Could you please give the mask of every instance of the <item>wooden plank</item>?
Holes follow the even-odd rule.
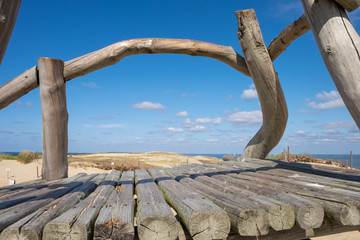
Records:
[[[28,181],[20,183],[15,184],[13,185],[2,187],[0,187],[0,196],[8,192],[11,192],[20,190],[34,186],[38,185],[45,182],[44,180],[38,179],[36,180]]]
[[[27,189],[23,191],[16,192],[12,194],[5,194],[7,195],[1,197],[0,200],[0,214],[5,211],[3,210],[5,209],[14,206],[20,203],[22,203],[33,200],[33,199],[48,195],[55,191],[56,191],[56,189],[61,187],[65,187],[72,182],[81,177],[86,176],[86,174],[82,173],[73,176],[69,178],[58,180],[50,181],[43,184],[40,184],[40,189],[34,188]]]
[[[280,33],[277,37],[273,39],[267,48],[272,61],[274,61],[281,53],[285,51],[288,46],[295,40],[310,30],[310,25],[305,15],[302,15],[299,19],[295,21],[288,26],[282,31]]]
[[[21,4],[21,0],[0,0],[0,14],[1,18],[0,25],[0,65],[2,62],[2,60],[4,56],[15,25],[19,9]]]
[[[277,181],[273,178],[269,179],[258,173],[249,173],[243,172],[239,174],[228,174],[235,178],[240,179],[245,182],[250,182],[260,184],[260,186],[269,186],[281,192],[287,191],[286,192],[294,194],[307,199],[313,202],[320,204],[324,209],[326,216],[334,219],[343,225],[360,225],[359,216],[359,210],[360,202],[356,200],[340,195],[326,192],[319,189],[308,189],[301,186],[303,185],[295,185],[290,182],[292,181],[287,182],[283,181]],[[226,180],[230,182],[227,178]],[[317,185],[320,187],[322,185]]]
[[[101,183],[104,178],[106,174],[93,174],[89,175],[82,180],[83,184],[69,193],[64,195],[64,196],[53,201],[47,205],[39,209],[35,212],[25,217],[4,229],[0,236],[0,239],[22,239],[41,240],[43,229],[46,224],[66,211],[72,207],[77,203],[88,195]]]
[[[8,208],[1,210],[0,217],[0,232],[6,227],[10,225],[24,217],[32,213],[38,209],[48,204],[52,201],[56,199],[61,197],[75,188],[80,186],[84,183],[82,181],[87,179],[87,175],[85,175],[75,181],[71,181],[65,182],[57,187],[57,188],[46,191],[46,193],[32,199],[28,202],[24,202]]]
[[[140,170],[135,170],[135,176],[137,200],[137,212],[136,216],[137,224],[137,228],[139,239],[176,239],[178,236],[179,227],[178,229],[178,223],[169,206],[166,202],[157,186],[147,172],[143,169],[138,169]]]
[[[360,128],[360,45],[360,39],[358,34],[349,19],[344,9],[337,4],[334,0],[324,0],[320,1],[314,0],[301,0],[305,11],[306,16],[310,24],[311,28],[324,62],[346,106],[357,125]],[[355,1],[345,1],[350,3]],[[360,2],[356,0],[358,6]]]
[[[360,0],[335,0],[335,1],[348,11],[351,12],[358,8],[360,5]]]
[[[110,195],[106,203],[101,210],[96,220],[94,228],[94,239],[134,239],[135,234],[134,227],[134,211],[135,207],[134,192],[134,171],[126,171],[123,172],[120,180],[117,185],[118,185],[115,189]]]
[[[295,223],[295,211],[291,204],[282,202],[271,198],[260,195],[245,189],[237,187],[233,185],[229,185],[226,181],[219,181],[214,178],[210,178],[209,176],[214,176],[222,174],[215,170],[211,171],[206,170],[207,176],[200,174],[191,172],[189,176],[207,185],[224,192],[233,195],[233,199],[242,198],[243,201],[247,201],[251,204],[254,204],[266,210],[268,214],[269,222],[270,225],[273,229],[278,231],[285,230],[292,228]]]
[[[227,166],[240,167],[244,165],[244,163],[248,163],[255,164],[254,169],[260,170],[264,170],[277,167],[278,168],[285,168],[291,170],[300,171],[317,175],[329,177],[344,180],[360,182],[360,171],[356,169],[346,169],[331,167],[321,165],[314,165],[302,163],[292,162],[286,162],[275,160],[266,160],[250,158],[245,158],[243,162],[223,162],[222,164]]]
[[[68,116],[66,104],[66,87],[63,72],[64,65],[63,60],[47,58],[38,58],[39,70],[40,96],[41,103],[42,115],[43,143],[43,149],[42,154],[43,158],[42,165],[42,178],[45,180],[51,180],[68,177],[68,161],[67,157],[68,149]]]
[[[271,183],[257,184],[257,180],[252,178],[250,182],[249,179],[242,179],[242,174],[230,173],[230,171],[225,171],[215,172],[207,170],[205,166],[195,165],[197,173],[203,173],[208,175],[224,183],[236,186],[240,188],[247,189],[260,195],[262,195],[279,201],[288,203],[294,206],[296,214],[296,221],[299,226],[303,229],[308,231],[309,237],[312,233],[312,229],[320,227],[324,216],[324,212],[320,204],[298,196],[291,194],[282,191],[275,187],[272,187]],[[190,165],[191,169],[194,166]],[[188,166],[185,167],[189,168]]]
[[[165,171],[173,178],[183,184],[193,189],[201,194],[213,202],[226,211],[230,219],[233,230],[234,230],[243,236],[253,236],[266,235],[269,230],[269,226],[268,215],[265,210],[255,205],[251,205],[239,198],[235,199],[233,195],[227,194],[212,188],[204,184],[194,180],[171,168],[166,168]]]
[[[243,53],[251,76],[255,85],[258,96],[260,101],[262,112],[263,123],[260,129],[247,145],[242,154],[242,157],[251,157],[264,159],[269,153],[279,142],[285,130],[288,117],[288,112],[285,98],[277,73],[276,73],[262,36],[260,28],[254,10],[250,10],[236,11],[236,16],[238,23],[238,36]]]
[[[121,173],[118,171],[113,171],[105,178],[104,182],[91,193],[87,198],[80,202],[70,209],[61,215],[50,222],[44,227],[43,234],[43,240],[52,239],[87,239],[92,237],[93,233],[93,225],[98,214],[101,208],[105,202],[111,192],[114,191],[114,186],[117,182],[119,178]]]
[[[149,169],[149,172],[152,176],[162,192],[164,197],[171,206],[171,207],[175,209],[182,222],[187,229],[194,240],[201,239],[225,239],[228,235],[230,231],[230,221],[226,212],[210,201],[201,195],[169,177],[163,170],[157,169]]]

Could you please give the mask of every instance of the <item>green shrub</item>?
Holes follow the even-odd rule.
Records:
[[[36,159],[40,159],[42,157],[41,153],[37,152],[29,151],[30,150],[25,150],[19,153],[17,161],[22,162],[20,163],[26,164],[31,162]]]
[[[2,159],[7,160],[17,160],[18,158],[18,154],[10,154],[0,153],[0,162]]]

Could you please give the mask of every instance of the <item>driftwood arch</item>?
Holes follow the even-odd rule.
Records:
[[[342,8],[331,0],[323,0],[320,9],[329,9],[330,14],[324,14],[325,21],[317,22],[314,16],[322,16],[317,5],[319,1],[309,0],[302,0],[306,13],[282,31],[266,49],[254,10],[246,10],[236,12],[239,27],[238,35],[244,58],[230,47],[195,40],[150,38],[129,40],[116,43],[104,48],[66,62],[61,60],[46,58],[39,58],[39,64],[0,87],[0,110],[40,85],[40,94],[42,105],[43,131],[43,178],[49,180],[67,176],[67,119],[65,83],[70,80],[108,66],[115,64],[125,57],[140,54],[172,53],[208,57],[221,61],[238,71],[252,78],[258,93],[263,115],[263,125],[246,147],[242,157],[263,158],[278,144],[286,128],[288,113],[285,99],[279,80],[272,63],[294,40],[309,30],[311,25],[317,41],[319,46],[325,49],[323,56],[325,62],[329,60],[325,57],[331,55],[327,68],[333,68],[333,59],[342,59],[342,54],[338,55],[337,49],[332,46],[329,54],[329,44],[333,41],[339,41],[339,39],[324,39],[329,36],[321,36],[320,31],[334,15],[339,16],[333,9]],[[359,127],[360,125],[360,100],[359,91],[345,99],[345,103]],[[340,75],[337,86],[342,97],[347,95],[349,86],[360,87],[353,79],[348,80],[349,76],[345,74]],[[351,24],[343,24],[353,44],[354,49],[348,49],[351,53],[355,53],[355,62],[360,65],[360,58],[356,61],[359,51],[359,41],[356,31],[351,30]],[[350,3],[352,10],[359,6],[360,2],[349,0],[337,1],[345,7]],[[359,73],[360,67],[353,69],[352,73]],[[340,17],[347,18],[346,13],[342,12]],[[330,24],[329,29],[338,29]],[[343,72],[341,66],[338,72]]]

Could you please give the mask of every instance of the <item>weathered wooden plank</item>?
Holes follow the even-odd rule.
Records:
[[[264,159],[268,154],[279,142],[285,130],[288,117],[287,105],[277,74],[274,69],[270,56],[265,45],[254,9],[237,11],[236,15],[238,23],[238,36],[243,53],[251,76],[254,82],[259,98],[262,110],[263,124],[260,129],[247,145],[242,154],[242,157],[251,157]]]
[[[327,217],[333,218],[338,222],[343,225],[360,225],[359,216],[359,210],[360,202],[351,198],[342,195],[330,193],[325,191],[321,190],[322,185],[312,185],[318,187],[316,188],[308,189],[306,185],[300,185],[292,184],[291,180],[287,182],[272,178],[269,179],[258,173],[249,173],[243,172],[239,174],[228,174],[233,177],[241,179],[246,182],[250,181],[253,183],[258,183],[263,186],[270,186],[278,191],[291,193],[307,199],[311,201],[319,204],[323,207]]]
[[[294,206],[296,214],[296,221],[299,226],[307,231],[310,237],[312,233],[312,229],[317,228],[321,225],[324,216],[324,212],[320,204],[298,196],[282,191],[275,187],[270,187],[271,183],[258,184],[255,178],[250,181],[247,179],[242,179],[242,175],[233,173],[230,173],[230,171],[221,170],[217,174],[212,171],[207,170],[206,166],[196,165],[185,166],[189,169],[195,167],[197,172],[207,174],[213,178],[223,182],[224,184],[228,184],[236,186],[240,188],[244,188],[256,193],[279,201],[288,203]]]
[[[134,193],[134,171],[126,171],[123,172],[120,180],[117,185],[118,185],[115,189],[110,195],[106,203],[101,210],[96,220],[94,228],[94,239],[134,239],[135,234],[134,227],[134,210],[135,206]]]
[[[139,239],[176,239],[178,236],[178,223],[169,206],[166,202],[162,195],[160,191],[157,187],[155,183],[149,175],[144,169],[135,170],[135,176],[137,200],[137,212],[136,216],[137,222],[137,228]]]
[[[0,25],[0,65],[2,62],[2,60],[4,56],[15,25],[19,9],[21,4],[21,0],[0,0],[0,14],[1,18]]]
[[[250,158],[246,158],[241,162],[223,162],[222,164],[227,166],[240,167],[244,166],[244,163],[248,163],[255,164],[254,169],[260,170],[264,170],[277,167],[278,168],[285,168],[291,170],[299,171],[313,174],[323,176],[344,180],[360,182],[360,170],[356,169],[346,169],[331,167],[321,165],[314,165],[302,163],[292,162],[286,162],[275,160],[266,160]]]
[[[360,5],[360,0],[335,0],[335,1],[348,11],[351,12],[358,8]]]
[[[101,182],[104,178],[106,174],[93,174],[89,175],[82,181],[84,184],[73,190],[69,193],[58,199],[56,199],[47,205],[39,209],[35,212],[25,217],[4,229],[0,236],[0,239],[22,239],[41,240],[42,234],[43,229],[46,224],[66,211],[72,207],[92,192]]]
[[[43,145],[43,149],[42,154],[43,158],[42,165],[42,178],[45,180],[51,180],[68,177],[68,162],[67,158],[68,148],[68,116],[66,104],[66,87],[63,75],[64,64],[62,60],[47,58],[38,58],[39,70],[40,96],[42,113]]]
[[[245,189],[237,187],[233,185],[229,185],[226,181],[219,181],[214,178],[210,178],[209,176],[223,175],[218,171],[214,170],[214,171],[207,170],[203,172],[208,176],[193,172],[186,172],[192,174],[189,176],[205,184],[225,193],[232,194],[235,199],[242,198],[242,201],[247,201],[251,204],[254,204],[264,209],[268,212],[269,223],[272,228],[278,231],[285,230],[292,228],[295,223],[295,210],[289,203],[285,203],[277,200],[266,197],[260,195]]]
[[[360,39],[358,34],[351,23],[344,9],[337,4],[334,0],[324,0],[320,1],[314,0],[301,0],[305,10],[305,14],[311,26],[311,28],[324,62],[346,106],[357,125],[360,128],[360,46]],[[356,1],[345,1],[350,3]],[[358,0],[357,5],[360,3]]]
[[[210,201],[201,195],[169,177],[163,170],[157,169],[149,169],[150,173],[158,185],[168,203],[175,209],[182,222],[189,232],[193,239],[225,239],[228,235],[230,231],[230,221],[226,212]]]
[[[52,239],[87,239],[92,237],[93,233],[93,225],[98,214],[101,208],[105,202],[111,192],[114,191],[114,186],[117,182],[120,176],[120,171],[113,171],[106,177],[104,182],[98,187],[85,199],[77,204],[72,208],[67,211],[47,224],[44,228],[43,233],[43,240]]]
[[[36,180],[35,180],[19,183],[13,185],[2,187],[0,187],[0,196],[8,192],[18,191],[23,189],[38,185],[45,182],[44,180],[38,179]]]
[[[268,215],[265,210],[256,205],[252,205],[238,198],[236,199],[231,195],[222,192],[212,188],[204,184],[194,180],[173,169],[167,168],[166,167],[165,171],[173,178],[183,184],[193,189],[201,194],[213,202],[226,211],[230,219],[232,227],[238,233],[243,236],[253,236],[266,235],[269,230],[269,226]]]
[[[285,51],[288,46],[295,40],[310,30],[310,25],[305,15],[302,15],[299,19],[295,21],[288,26],[282,31],[280,33],[277,37],[273,39],[267,48],[272,61],[274,61],[281,53]]]
[[[82,173],[73,176],[69,178],[59,180],[55,180],[47,182],[43,183],[45,184],[40,184],[39,189],[35,188],[31,188],[11,194],[5,194],[7,195],[1,197],[0,200],[0,214],[5,210],[2,210],[18,204],[33,200],[33,199],[41,197],[50,194],[58,188],[61,187],[65,187],[70,183],[81,177],[86,176],[86,174]]]
[[[64,179],[64,184],[59,185],[56,189],[51,189],[47,191],[43,194],[38,197],[31,199],[31,201],[21,203],[11,207],[1,210],[0,217],[0,232],[6,227],[10,225],[24,217],[32,213],[38,209],[48,204],[52,201],[56,199],[61,197],[75,188],[83,184],[83,180],[87,180],[87,175],[85,175],[75,181],[70,181],[66,182]]]

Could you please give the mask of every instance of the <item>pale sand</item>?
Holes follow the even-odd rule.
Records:
[[[196,156],[192,157],[169,153],[151,152],[153,153],[114,153],[106,154],[102,153],[96,154],[74,155],[74,157],[84,160],[98,158],[113,158],[130,157],[139,159],[157,167],[168,167],[177,166],[189,162],[189,164],[194,163],[203,163],[200,161],[210,161],[208,157]],[[18,183],[37,179],[37,169],[41,175],[41,159],[28,164],[22,164],[14,160],[0,160],[0,187],[8,185],[6,168],[10,168],[10,179],[14,180]],[[320,237],[310,238],[313,240],[360,240],[360,234],[357,230],[353,232],[350,232]],[[72,176],[78,173],[85,173],[89,174],[94,173],[98,173],[111,172],[102,169],[90,167],[77,167],[69,166],[69,176]]]

